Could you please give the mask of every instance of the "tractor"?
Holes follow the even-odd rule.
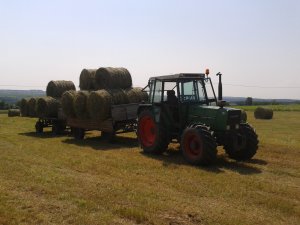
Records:
[[[149,101],[141,103],[138,109],[138,113],[137,134],[140,145],[144,152],[150,154],[160,154],[167,150],[169,143],[179,142],[182,153],[184,157],[189,163],[197,165],[210,165],[217,159],[217,146],[222,146],[230,158],[237,160],[246,160],[250,159],[256,154],[258,147],[258,137],[254,129],[241,115],[242,111],[238,109],[226,107],[226,101],[222,101],[222,74],[218,73],[219,78],[218,97],[217,99],[208,70],[204,73],[183,73],[171,75],[151,77],[148,82],[148,85],[143,89],[149,93]]]

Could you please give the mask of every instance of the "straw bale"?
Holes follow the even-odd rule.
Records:
[[[69,90],[69,91],[64,92],[61,99],[62,109],[64,113],[67,117],[72,117],[72,118],[76,117],[75,111],[74,108],[74,101],[76,93],[77,92],[73,90]]]
[[[71,81],[60,80],[56,81],[50,81],[47,86],[46,91],[47,96],[49,96],[55,98],[61,98],[62,94],[66,91],[71,90],[76,90],[74,83]]]
[[[21,99],[20,103],[20,107],[21,115],[24,117],[28,116],[28,104],[29,98],[24,98],[22,99]]]
[[[95,76],[97,69],[83,69],[80,74],[79,84],[80,90],[96,90],[96,85]]]
[[[93,120],[102,121],[110,117],[110,109],[113,101],[112,96],[108,91],[104,90],[100,90],[96,91],[92,91],[89,96],[88,101],[88,110],[90,115]]]
[[[20,115],[20,110],[18,109],[9,109],[8,112],[8,117],[19,117]]]
[[[255,109],[254,113],[254,117],[257,119],[272,119],[273,117],[273,110],[269,108],[268,108],[259,107]]]
[[[95,75],[96,87],[98,89],[115,89],[120,88],[124,89],[129,88],[132,86],[132,79],[130,74],[128,70],[124,68],[123,68],[102,67],[97,70]]]
[[[37,116],[42,117],[52,117],[56,118],[58,113],[58,110],[61,104],[60,103],[57,99],[48,96],[46,97],[40,97],[37,101],[36,106],[36,110]]]
[[[77,91],[74,97],[74,100],[73,105],[76,117],[80,119],[87,119],[89,118],[89,114],[87,108],[87,101],[90,94],[88,91]]]

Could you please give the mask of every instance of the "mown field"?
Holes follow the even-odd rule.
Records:
[[[252,111],[248,111],[249,122],[255,126],[260,139],[259,151],[253,159],[247,162],[237,162],[227,158],[221,147],[219,151],[216,165],[209,167],[199,167],[186,164],[176,144],[170,145],[167,153],[161,156],[149,156],[142,153],[137,144],[134,134],[119,136],[113,145],[99,138],[99,132],[90,132],[84,141],[76,141],[67,135],[53,136],[49,130],[40,136],[34,133],[34,119],[26,118],[9,118],[4,114],[0,114],[0,224],[173,224],[218,224],[227,225],[238,224],[242,225],[265,224],[300,224],[300,111],[275,111],[273,120],[254,120]]]

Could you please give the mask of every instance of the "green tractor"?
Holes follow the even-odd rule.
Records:
[[[156,154],[162,153],[167,149],[169,142],[179,142],[181,146],[181,150],[185,158],[189,163],[194,164],[209,165],[215,161],[217,154],[217,145],[222,145],[229,157],[238,160],[246,160],[250,159],[255,155],[258,148],[258,137],[254,129],[241,116],[242,110],[225,107],[226,102],[222,100],[222,90],[221,75],[223,74],[218,73],[219,79],[219,95],[217,100],[212,83],[207,70],[206,74],[198,74],[186,73],[163,76],[151,77],[147,86],[143,89],[149,92],[149,101],[141,104],[138,110],[138,117],[137,134],[140,145],[145,153]]]

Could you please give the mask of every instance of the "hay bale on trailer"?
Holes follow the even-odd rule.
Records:
[[[74,109],[76,117],[80,119],[87,119],[89,118],[89,114],[87,108],[87,101],[90,94],[88,91],[77,91],[75,94],[73,104]]]
[[[46,91],[47,96],[49,96],[55,98],[61,98],[62,94],[66,91],[71,90],[76,90],[74,83],[71,81],[60,80],[56,81],[50,81],[47,86]]]
[[[21,115],[24,117],[28,116],[28,104],[29,98],[24,98],[22,99],[21,99],[20,103],[20,107]]]
[[[100,90],[96,91],[92,91],[89,96],[87,105],[90,116],[93,120],[102,121],[110,117],[110,108],[112,104],[113,101],[112,96],[108,91],[104,90]]]
[[[268,108],[259,107],[255,109],[254,113],[254,117],[257,119],[272,119],[273,117],[273,110],[269,108]]]
[[[128,97],[127,96],[124,90],[120,89],[107,89],[109,90],[105,90],[111,95],[112,99],[112,105],[126,104],[129,103]]]
[[[80,90],[96,90],[96,85],[95,76],[97,69],[83,69],[80,74],[79,83]]]
[[[76,93],[76,91],[72,90],[64,92],[61,99],[62,109],[64,113],[67,117],[72,117],[72,118],[76,117],[76,114],[74,108],[74,101]]]
[[[8,117],[19,117],[20,115],[20,110],[18,109],[9,109],[8,112]]]
[[[27,104],[28,104],[28,116],[32,117],[36,117],[37,116],[36,109],[36,104],[38,100],[38,97],[34,97],[30,98]]]
[[[129,72],[126,68],[122,68],[102,67],[97,70],[95,75],[96,87],[98,89],[117,89],[119,88],[124,89],[132,87],[132,80],[131,76]]]
[[[148,96],[147,92],[142,91],[142,88],[136,87],[137,88],[126,89],[125,91],[128,99],[130,103],[139,103],[143,101],[147,101],[148,100]]]
[[[37,116],[42,117],[51,117],[56,118],[58,114],[58,110],[61,104],[60,103],[57,99],[48,96],[46,97],[40,97],[37,101],[36,106],[36,110]]]

